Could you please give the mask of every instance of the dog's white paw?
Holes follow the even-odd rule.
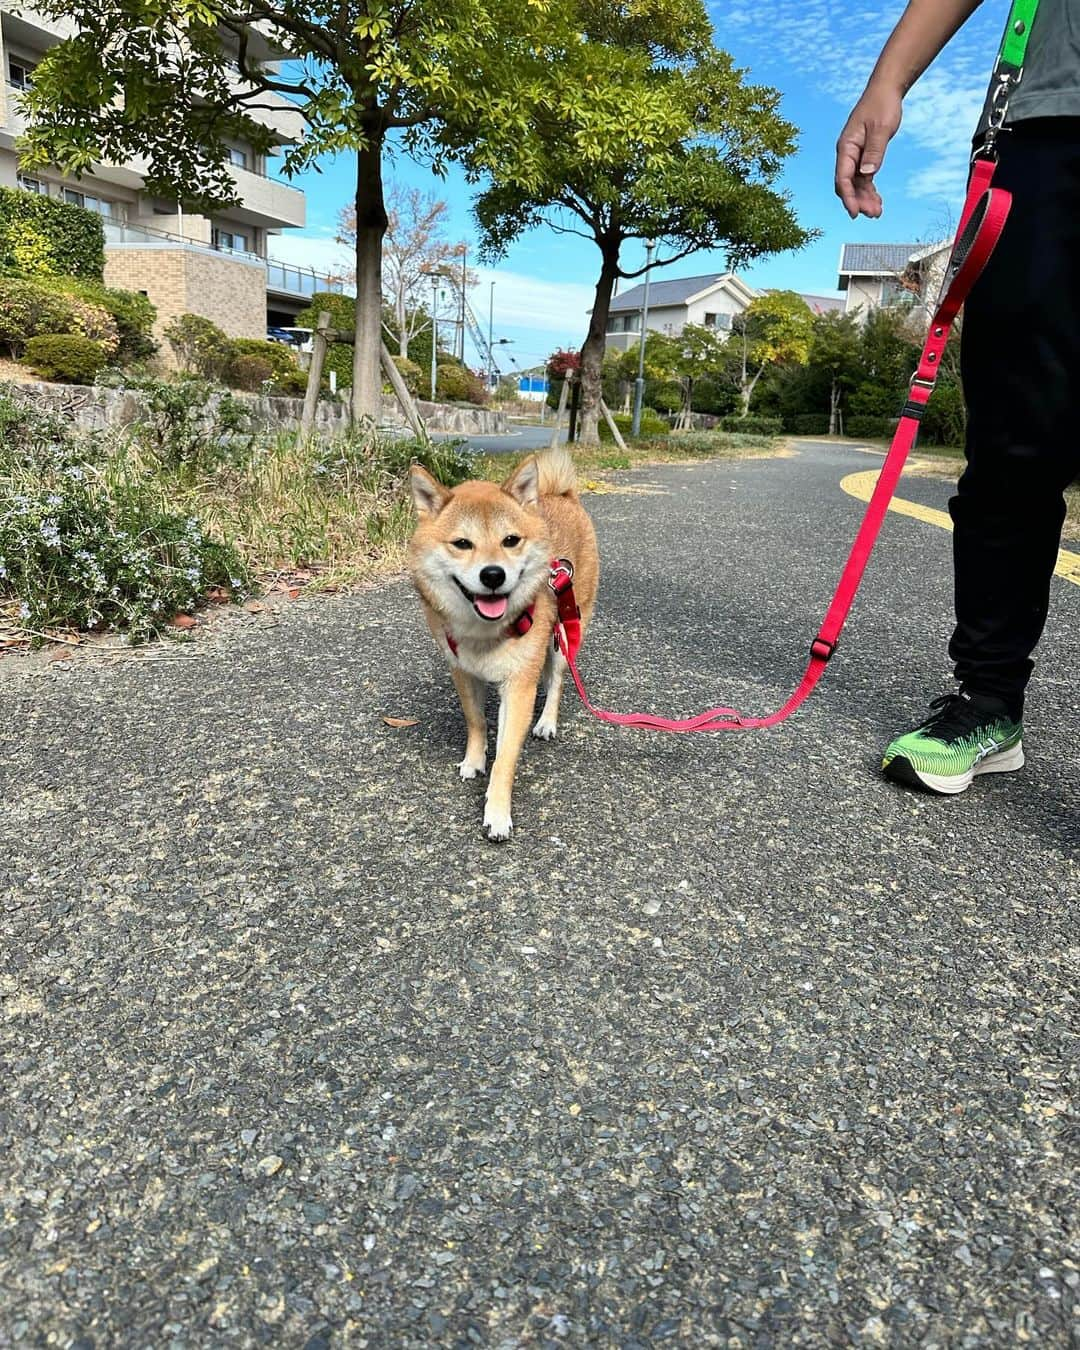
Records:
[[[484,775],[486,768],[486,761],[482,759],[478,761],[472,761],[466,758],[458,765],[459,774],[462,781],[469,781]]]
[[[513,828],[513,823],[510,814],[487,807],[485,811],[483,828],[487,839],[493,842],[501,842],[510,838]]]
[[[533,737],[543,740],[551,740],[555,738],[557,733],[557,721],[553,718],[549,718],[545,715],[541,715],[532,730]]]

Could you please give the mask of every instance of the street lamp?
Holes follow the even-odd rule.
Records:
[[[430,393],[431,401],[435,403],[436,397],[437,367],[437,320],[438,284],[442,277],[442,273],[435,269],[421,269],[420,275],[430,277],[432,284],[432,305],[431,309],[432,329],[432,349],[430,375]]]
[[[639,352],[638,373],[635,385],[631,430],[631,434],[636,437],[640,434],[640,429],[644,387],[644,367],[650,272],[655,241],[646,239],[646,263],[643,302],[641,314],[641,329],[639,341]]]
[[[496,381],[493,348],[493,306],[495,283],[493,279],[490,284],[489,303],[488,355],[489,359],[488,382],[489,388],[493,388]]]

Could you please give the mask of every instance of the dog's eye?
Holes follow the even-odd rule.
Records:
[[[521,541],[520,536],[510,534],[503,539],[502,543],[505,548],[511,549],[517,546]]]
[[[473,545],[471,541],[465,538],[459,538],[451,541],[452,547],[464,551],[472,549]]]

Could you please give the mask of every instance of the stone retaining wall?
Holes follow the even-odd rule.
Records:
[[[138,391],[38,382],[0,385],[0,391],[42,410],[69,417],[81,429],[98,430],[126,425],[139,419],[143,406]],[[416,405],[429,431],[454,432],[464,435],[504,434],[510,429],[504,412],[485,409],[473,409],[420,401]],[[303,399],[264,396],[235,393],[234,397],[249,405],[256,424],[268,431],[298,428],[303,405]],[[317,428],[326,434],[341,434],[347,430],[349,423],[346,404],[323,399],[318,406]],[[405,428],[405,420],[395,400],[383,398],[383,426]]]

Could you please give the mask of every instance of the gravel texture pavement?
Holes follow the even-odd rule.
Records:
[[[404,581],[351,597],[296,602],[276,627],[246,627],[166,660],[28,672],[15,661],[0,665],[4,785],[0,808],[0,1346],[299,1347],[807,1346],[1056,1347],[1077,1344],[1077,901],[1080,894],[1080,589],[1059,582],[1026,725],[1030,763],[1021,774],[985,778],[955,801],[911,795],[876,777],[880,748],[942,689],[949,618],[949,536],[934,527],[891,515],[840,652],[811,703],[781,730],[688,739],[619,731],[589,720],[568,691],[560,740],[527,746],[517,781],[514,840],[499,848],[480,837],[482,785],[457,781],[464,732],[450,682]],[[731,700],[750,713],[774,707],[795,681],[862,508],[837,483],[875,461],[838,446],[803,445],[795,458],[648,469],[619,477],[620,492],[589,497],[605,562],[597,618],[581,662],[595,699],[608,706],[684,713]],[[941,507],[947,484],[904,480],[905,494]]]

